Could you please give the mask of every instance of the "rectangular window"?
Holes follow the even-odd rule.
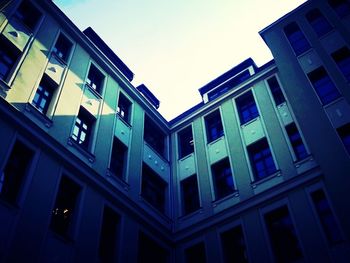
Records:
[[[201,242],[197,244],[185,249],[184,253],[185,257],[185,262],[188,263],[194,263],[192,262],[201,263],[206,263],[206,255],[205,246],[204,242]]]
[[[131,108],[132,104],[131,103],[126,97],[126,96],[121,93],[119,93],[119,97],[117,109],[117,113],[126,123],[130,124],[131,116]]]
[[[333,101],[339,97],[340,97],[340,94],[334,83],[332,81],[325,70],[322,66],[307,74],[310,81],[311,82],[314,89],[322,103],[324,105],[328,104]]]
[[[291,144],[295,155],[297,159],[297,160],[301,160],[307,157],[309,155],[308,154],[302,139],[297,127],[295,123],[291,123],[285,127]]]
[[[103,216],[99,244],[99,254],[100,262],[104,263],[111,262],[115,262],[115,253],[117,241],[118,228],[119,222],[119,215],[110,208],[109,207],[105,207],[103,212]]]
[[[324,35],[332,30],[332,27],[328,21],[318,9],[311,9],[306,15],[306,17],[308,21],[319,38],[320,37]]]
[[[6,39],[2,36],[0,36],[0,78],[4,81],[8,81],[9,75],[10,77],[11,72],[20,56],[20,50],[19,50]]]
[[[52,210],[52,214],[50,226],[53,231],[58,234],[64,237],[68,238],[72,238],[72,233],[74,222],[76,218],[77,209],[79,196],[81,191],[81,187],[71,179],[65,176],[62,176],[57,194],[56,199],[54,206]]]
[[[339,242],[342,241],[340,230],[333,213],[331,209],[328,201],[323,190],[319,189],[311,193],[311,197],[316,211],[320,220],[322,227],[330,244],[334,244]]]
[[[63,62],[67,63],[68,60],[72,49],[73,44],[72,44],[70,40],[61,33],[59,36],[53,49],[53,53],[57,55]]]
[[[199,209],[200,208],[199,195],[198,186],[197,175],[195,174],[181,181],[180,185],[181,185],[182,204],[183,208],[183,212],[185,215],[193,212]]]
[[[275,76],[273,76],[267,80],[271,93],[273,96],[275,103],[276,107],[284,102],[285,102],[285,98],[282,91],[277,79]]]
[[[248,153],[253,171],[254,175],[254,179],[257,181],[262,179],[276,172],[276,168],[271,152],[269,145],[266,138],[264,138],[252,144],[247,147]]]
[[[104,78],[104,76],[98,68],[92,64],[91,64],[86,82],[88,85],[90,87],[98,93],[101,94],[102,92],[103,84],[105,76]]]
[[[95,120],[93,116],[84,109],[81,107],[79,111],[78,115],[76,118],[75,124],[73,129],[72,138],[75,142],[82,146],[85,150],[88,150],[90,145],[90,140],[92,136],[92,131]]]
[[[168,262],[168,255],[167,251],[156,242],[156,241],[149,237],[145,234],[141,232],[139,234],[138,247],[137,263],[149,263],[151,262],[164,263]]]
[[[348,153],[350,154],[350,123],[348,123],[338,128],[337,131]]]
[[[14,15],[17,19],[21,21],[26,27],[32,31],[34,31],[42,15],[40,11],[28,0],[24,0],[19,6]]]
[[[230,164],[228,158],[226,158],[216,163],[211,166],[213,180],[216,200],[220,199],[234,192],[235,190]]]
[[[328,0],[329,5],[331,6],[339,17],[342,18],[350,14],[350,3],[346,0]]]
[[[151,146],[157,153],[166,158],[166,151],[165,144],[166,136],[164,132],[160,129],[158,125],[156,125],[154,121],[146,115],[145,117],[144,128],[144,139],[150,147]]]
[[[31,162],[33,157],[33,151],[31,150],[25,145],[17,140],[13,147],[10,155],[3,170],[0,174],[0,197],[4,200],[10,203],[14,204],[18,203],[19,194],[21,190],[27,173]]]
[[[149,167],[145,164],[143,164],[142,171],[142,183],[141,196],[149,203],[161,212],[164,213],[165,211],[165,201],[166,195],[167,183]]]
[[[292,48],[297,56],[301,54],[310,49],[310,45],[302,31],[300,29],[296,22],[292,22],[284,28],[284,31],[289,42]]]
[[[178,133],[178,145],[179,157],[180,159],[194,152],[194,144],[193,139],[192,128],[191,126],[187,126],[189,127],[185,128],[179,132]]]
[[[46,114],[48,110],[51,101],[54,93],[57,87],[57,86],[49,77],[44,74],[43,78],[42,78],[32,101],[32,105],[39,111],[43,114]]]
[[[110,164],[109,168],[112,173],[119,178],[123,179],[125,176],[126,165],[127,159],[127,151],[128,149],[118,138],[114,137],[113,142],[112,152]]]
[[[342,47],[342,48],[338,50],[331,55],[338,67],[348,82],[349,80],[350,82],[350,52],[349,48],[345,47]]]
[[[259,116],[259,113],[253,96],[252,91],[249,91],[244,94],[237,98],[236,97],[236,101],[237,109],[239,114],[240,120],[241,125],[242,125],[254,119]]]
[[[212,113],[206,116],[205,119],[206,131],[207,135],[207,139],[208,143],[209,143],[223,136],[224,134],[224,132],[221,119],[221,115],[219,110],[217,110]]]
[[[293,223],[288,210],[287,206],[282,206],[282,207],[267,213],[264,216],[265,221],[270,239],[273,251],[277,262],[293,262],[298,260],[302,258],[303,256]]]
[[[245,241],[242,228],[241,226],[237,226],[220,234],[222,244],[222,248],[224,257],[224,262],[226,263],[237,262],[244,263],[248,263],[247,252]]]

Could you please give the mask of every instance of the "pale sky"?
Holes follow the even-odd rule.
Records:
[[[197,90],[204,85],[249,57],[252,57],[256,64],[260,66],[272,59],[272,55],[260,36],[258,32],[304,2],[306,0],[53,0],[82,31],[90,25],[99,35],[135,74],[132,84],[136,86],[143,83],[149,88],[160,101],[159,112],[169,121],[202,100]]]

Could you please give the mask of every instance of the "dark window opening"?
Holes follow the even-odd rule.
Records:
[[[237,226],[235,227],[222,233],[221,236],[222,247],[224,258],[224,262],[227,263],[235,262],[240,263],[248,263],[247,252],[245,241],[243,233],[242,228],[241,226]]]
[[[349,80],[350,82],[350,52],[349,48],[345,47],[343,47],[332,54],[332,57],[336,63],[338,67],[348,82]]]
[[[338,128],[337,131],[344,145],[344,146],[349,154],[350,154],[350,123],[348,123]]]
[[[19,6],[14,16],[19,20],[27,27],[32,31],[34,31],[38,23],[41,18],[41,13],[30,1],[24,0]]]
[[[300,134],[295,123],[291,123],[285,127],[291,144],[297,160],[301,160],[307,157],[308,155],[307,151],[304,144]]]
[[[276,77],[274,76],[267,80],[269,87],[275,102],[276,107],[284,102],[285,102],[285,98],[282,91],[280,86]]]
[[[89,71],[88,76],[86,81],[89,86],[90,87],[94,90],[100,94],[101,94],[104,80],[105,77],[104,76],[98,68],[92,64],[91,65]]]
[[[138,251],[137,262],[140,263],[148,263],[152,262],[157,263],[164,263],[168,262],[168,254],[166,250],[162,247],[155,241],[143,233],[140,232],[139,236],[138,247]]]
[[[328,21],[318,9],[311,9],[306,15],[306,17],[313,29],[316,33],[319,38],[332,30],[332,27]]]
[[[157,153],[166,158],[166,153],[165,149],[166,145],[165,144],[166,136],[164,132],[146,115],[145,117],[144,128],[144,139],[148,145],[152,147]]]
[[[207,135],[207,139],[208,143],[209,143],[223,136],[224,134],[223,126],[222,124],[220,112],[221,111],[217,110],[212,113],[206,116],[205,119],[206,131]]]
[[[284,29],[284,31],[288,39],[290,44],[294,51],[297,56],[303,53],[309,49],[310,49],[310,45],[305,36],[297,24],[298,23],[292,22],[291,24],[287,25]]]
[[[178,132],[178,143],[179,157],[180,159],[194,152],[194,144],[193,140],[192,127],[190,126]]]
[[[188,248],[184,251],[185,258],[185,262],[188,263],[194,263],[192,262],[201,263],[206,263],[206,255],[205,246],[204,242],[201,242]]]
[[[33,99],[32,102],[33,106],[38,109],[41,113],[46,114],[48,110],[48,108],[50,104],[54,93],[57,87],[50,79],[51,78],[47,77],[44,73],[44,75],[37,89]]]
[[[247,92],[236,99],[236,103],[240,119],[240,121],[241,125],[242,125],[250,121],[259,116],[259,113],[253,96],[252,91]]]
[[[78,115],[76,118],[75,124],[73,130],[72,136],[73,140],[77,142],[80,145],[86,150],[90,149],[89,148],[90,140],[91,138],[93,125],[95,121],[94,117],[84,109],[80,108]]]
[[[7,81],[8,78],[18,59],[21,53],[19,50],[6,39],[2,36],[0,36],[0,77],[3,81]]]
[[[220,199],[234,192],[235,190],[230,164],[228,158],[226,158],[212,165],[211,170],[212,168],[212,174],[216,200]]]
[[[181,189],[182,199],[183,211],[185,215],[193,212],[199,209],[200,205],[199,198],[197,175],[195,174],[181,181]]]
[[[121,93],[118,94],[120,94],[119,97],[117,109],[117,113],[125,122],[129,124],[130,123],[131,113],[131,105],[132,105],[130,101]]]
[[[339,17],[342,18],[350,14],[350,3],[346,0],[328,0],[329,5],[331,6]]]
[[[119,178],[123,179],[125,174],[127,158],[127,152],[128,148],[118,139],[114,136],[113,143],[112,152],[110,164],[110,170],[113,174]]]
[[[53,52],[61,59],[66,63],[67,63],[69,57],[73,44],[69,41],[67,37],[66,37],[62,34],[60,34],[53,49]]]

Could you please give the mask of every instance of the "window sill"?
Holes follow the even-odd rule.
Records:
[[[53,123],[53,121],[45,115],[38,110],[35,106],[30,103],[27,103],[25,109],[29,112],[37,119],[45,125],[45,127],[49,128],[52,127]]]
[[[187,214],[185,214],[181,216],[178,217],[179,220],[184,221],[189,220],[189,219],[194,217],[199,214],[202,214],[203,212],[203,207],[199,207],[198,209],[194,211]]]
[[[322,105],[324,108],[324,109],[328,109],[326,108],[330,107],[335,104],[339,102],[344,99],[344,97],[340,95],[339,97],[332,101],[326,104]]]
[[[0,96],[1,96],[5,98],[7,96],[7,92],[10,90],[10,86],[2,79],[0,79]]]
[[[243,128],[254,122],[260,118],[260,115],[256,117],[242,124],[241,123],[241,128]]]
[[[231,199],[232,198],[238,198],[239,196],[239,192],[240,191],[236,190],[235,191],[229,194],[228,195],[216,200],[212,201],[212,207],[215,207],[219,205],[227,200]]]
[[[70,237],[67,235],[63,235],[56,232],[52,229],[50,227],[50,235],[54,238],[68,245],[74,244],[74,240]]]
[[[155,152],[156,156],[157,156],[166,163],[170,163],[169,162],[166,158],[166,157],[163,156],[159,153],[149,144],[148,144],[146,140],[144,140],[144,142],[147,146],[147,147],[151,149],[154,154]]]
[[[207,143],[207,145],[212,145],[221,140],[224,140],[225,136],[224,134],[219,137]]]
[[[185,160],[190,158],[190,157],[194,156],[194,152],[191,153],[178,159],[179,163],[180,162],[186,161]]]
[[[82,154],[83,156],[87,158],[90,163],[96,162],[95,161],[95,156],[91,153],[83,148],[78,144],[75,141],[72,137],[69,137],[67,143],[69,145],[78,150],[78,152]]]
[[[118,183],[125,191],[129,191],[130,190],[130,186],[124,179],[120,178],[117,176],[112,172],[111,172],[109,168],[106,171],[107,178],[109,178],[114,181]]]
[[[305,163],[309,161],[312,161],[313,160],[313,156],[309,154],[310,155],[308,155],[304,158],[299,160],[295,160],[294,163],[295,167],[297,168],[304,164]]]
[[[153,211],[159,216],[169,223],[172,220],[165,214],[165,210],[164,212],[161,211],[155,207],[150,203],[140,194],[139,197],[140,201],[146,205],[147,207]]]
[[[307,54],[307,53],[312,51],[313,49],[313,48],[311,45],[308,49],[297,55],[293,49],[293,51],[296,57],[299,59],[303,56]]]
[[[85,85],[96,97],[100,100],[102,100],[102,95],[87,83],[85,83]]]
[[[120,115],[119,113],[116,113],[117,118],[121,120],[125,125],[131,129],[132,125],[128,122],[121,116]]]
[[[277,170],[277,171],[270,175],[264,178],[259,180],[255,180],[255,181],[251,183],[251,187],[254,189],[255,188],[259,185],[264,183],[272,179],[272,178],[279,177],[283,174],[282,173],[281,170]]]
[[[60,64],[61,62],[61,66],[63,67],[66,67],[67,66],[67,62],[62,59],[62,58],[58,56],[56,52],[51,52],[52,56],[53,56],[57,59]]]

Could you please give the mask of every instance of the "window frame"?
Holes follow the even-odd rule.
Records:
[[[221,111],[219,107],[207,114],[203,117],[207,144],[213,143],[214,142],[225,136],[224,124],[223,124]],[[211,121],[214,120],[213,124],[208,122]]]
[[[70,137],[75,144],[85,151],[90,152],[92,151],[94,138],[94,132],[96,127],[97,119],[89,112],[84,107],[80,106],[77,114],[74,119],[74,120]],[[79,143],[80,138],[81,134],[81,130],[82,129],[78,128],[78,135],[74,134],[77,121],[80,112],[82,112],[81,114],[86,118],[89,120],[87,121],[89,125],[85,125],[88,127],[91,127],[85,135],[83,143]],[[88,142],[84,144],[84,143],[87,137]],[[79,123],[79,127],[84,125],[83,124]],[[78,138],[74,138],[75,135]],[[79,118],[80,122],[82,121]]]
[[[51,54],[56,58],[64,65],[68,65],[73,55],[75,44],[74,42],[67,34],[60,30],[57,34],[56,38],[54,42],[51,50]],[[60,56],[59,53],[56,52],[60,51],[56,48],[57,43],[61,36],[64,39],[70,44],[70,46],[69,50],[68,50],[65,58]]]
[[[234,98],[234,100],[236,108],[240,126],[244,126],[252,122],[261,116],[258,106],[257,101],[254,95],[253,89],[250,89],[245,92]],[[244,112],[248,112],[248,116],[243,116]],[[252,99],[252,101],[249,100]]]
[[[18,69],[20,62],[23,58],[23,53],[25,52],[22,52],[14,45],[2,35],[0,35],[0,44],[1,48],[5,48],[2,55],[1,54],[1,59],[5,57],[9,57],[13,60],[11,64],[9,63],[4,63],[1,61],[1,64],[3,64],[7,67],[8,67],[7,71],[3,74],[3,78],[1,77],[0,76],[0,80],[10,86],[15,74],[14,74]],[[10,50],[11,56],[8,55],[8,50]]]
[[[89,89],[91,91],[95,94],[100,98],[102,98],[103,95],[105,90],[107,76],[100,66],[97,63],[90,61],[88,69],[86,73],[85,84]],[[96,74],[100,76],[96,76],[101,78],[99,85],[100,84],[98,87],[95,82]],[[94,79],[93,80],[89,79],[90,72],[91,70],[95,71],[93,75],[94,77]],[[96,87],[95,89],[94,87],[94,83]]]
[[[311,49],[311,45],[309,41],[297,22],[293,21],[283,27],[283,32],[286,38],[286,39],[294,53],[297,57],[305,53],[309,50]],[[292,31],[290,32],[287,31]]]
[[[197,174],[193,174],[179,181],[180,189],[180,195],[182,211],[182,215],[185,216],[193,213],[201,209],[201,204],[200,191],[199,182]],[[197,204],[193,207],[191,206],[186,209],[186,199],[187,201],[186,196],[190,196],[190,197],[194,194],[192,190],[191,192],[186,194],[184,188],[185,188],[184,184],[191,180],[193,180],[194,177],[195,182],[194,189],[196,189],[194,192],[196,192],[196,197],[195,195],[196,200],[194,201],[190,198],[193,202]]]
[[[214,200],[217,201],[225,198],[233,194],[237,191],[235,180],[233,173],[233,171],[229,157],[226,157],[210,165],[211,176],[213,187],[213,192],[215,197]],[[224,180],[225,184],[225,189],[220,189],[219,187]],[[232,181],[232,185],[227,184],[227,179],[229,179],[229,177]]]
[[[192,154],[194,154],[195,150],[194,144],[193,127],[191,123],[190,125],[182,129],[175,134],[177,134],[176,139],[177,137],[177,148],[178,160],[183,159],[187,157]],[[183,143],[182,141],[182,137],[180,137],[190,131],[192,136],[188,137],[192,140],[188,141],[187,138],[185,141],[188,143]],[[187,145],[186,147],[182,147],[183,144]],[[183,150],[184,148],[188,150]],[[188,147],[189,149],[186,148]],[[189,147],[188,145],[189,143]]]
[[[126,178],[128,167],[128,163],[129,149],[117,136],[113,135],[112,144],[110,145],[112,145],[110,153],[108,168],[109,172],[117,178],[124,181],[126,180]],[[121,174],[116,174],[111,164],[113,160],[113,155],[114,145],[117,144],[122,145],[123,149],[123,158],[122,162],[123,167],[122,172]],[[120,156],[120,152],[117,149],[115,155],[116,153],[119,157]],[[120,161],[119,159],[118,162]]]
[[[327,34],[333,30],[333,26],[331,25],[329,21],[318,8],[313,8],[308,11],[305,15],[307,21],[312,28],[316,35],[320,38]]]
[[[309,151],[302,134],[301,135],[300,129],[297,124],[295,121],[292,122],[284,126],[287,137],[288,143],[289,144],[293,159],[297,162],[304,160],[310,155]],[[305,151],[305,156],[301,158],[295,148],[295,144],[293,144],[294,141],[292,141],[291,135],[288,130],[289,127],[291,127],[295,128],[296,131],[299,136],[300,137],[296,140],[295,141],[301,141],[302,147],[304,147]],[[292,135],[295,136],[295,133]],[[296,146],[300,146],[300,143],[299,145]],[[294,127],[292,126],[293,124],[294,126]]]
[[[133,114],[133,104],[132,100],[122,92],[120,90],[117,102],[116,114],[123,122],[129,126],[131,126]],[[124,112],[120,106],[121,99],[128,103],[127,111],[127,115],[125,118],[125,115],[123,116],[122,112]]]
[[[270,95],[275,106],[277,107],[285,103],[287,103],[287,100],[283,90],[282,87],[281,83],[276,73],[273,75],[265,79],[266,83],[265,81],[268,90],[271,95]],[[275,79],[278,85],[277,89],[274,87],[273,91],[269,82]],[[284,100],[281,102],[279,101]],[[275,92],[276,90],[277,92],[277,93]],[[277,100],[276,99],[277,96]],[[278,102],[276,101],[278,100]]]
[[[349,122],[342,125],[337,128],[336,127],[336,132],[344,149],[346,153],[350,156],[350,127],[350,122]],[[346,132],[346,137],[345,135],[343,138],[342,134],[345,134],[345,133],[348,129],[349,132],[347,134]],[[345,142],[344,137],[346,138],[346,140]],[[347,148],[348,143],[349,145]],[[345,129],[345,132],[344,131]]]
[[[145,115],[143,125],[143,142],[147,144],[159,157],[166,161],[168,161],[169,155],[168,157],[169,151],[169,137],[167,133],[158,125],[156,123],[151,117],[146,114]],[[155,136],[153,132],[157,132],[157,134],[162,136],[161,141],[159,140],[159,136]],[[152,128],[147,128],[149,127],[154,127]],[[151,135],[153,136],[148,136]],[[162,143],[157,143],[160,142]],[[159,147],[157,146],[160,145]]]
[[[331,53],[331,56],[338,69],[347,82],[350,82],[350,50],[348,46],[344,46],[336,50]],[[345,54],[349,56],[345,57]],[[339,59],[339,58],[343,58],[344,59]]]

